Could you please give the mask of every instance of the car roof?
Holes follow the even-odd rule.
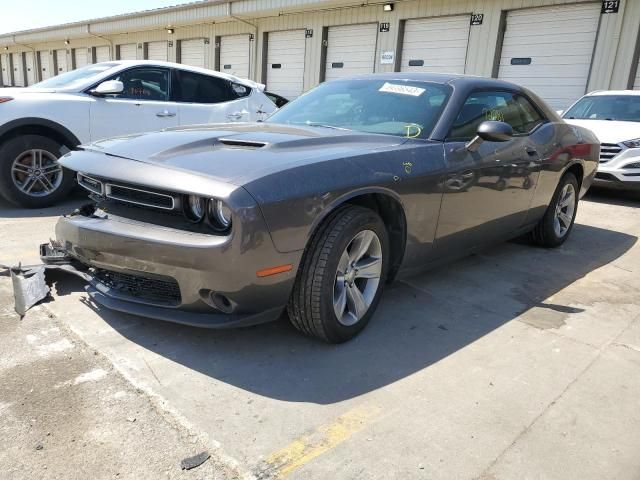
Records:
[[[448,73],[403,72],[390,72],[386,73],[378,73],[357,75],[344,77],[338,80],[352,80],[375,79],[402,81],[420,81],[450,84],[460,86],[470,86],[482,88],[505,88],[518,90],[522,90],[522,87],[513,83],[498,79],[472,75]]]
[[[146,60],[116,60],[114,61],[110,61],[102,62],[124,67],[131,66],[137,66],[148,65],[172,68],[208,75],[212,75],[232,81],[250,86],[254,86],[258,85],[256,82],[214,70],[177,63],[164,61]]]
[[[596,96],[619,95],[640,96],[640,90],[601,90],[597,91],[593,91],[584,96]]]

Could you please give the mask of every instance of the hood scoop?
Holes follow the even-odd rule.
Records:
[[[253,149],[262,148],[268,144],[265,142],[246,140],[237,139],[229,138],[222,138],[218,140],[221,144],[232,147],[243,148],[249,148]]]

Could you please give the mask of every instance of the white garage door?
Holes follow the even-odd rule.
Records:
[[[294,31],[272,32],[268,33],[267,49],[266,82],[267,90],[291,100],[300,95],[303,91],[305,52],[305,30],[292,30]]]
[[[466,59],[469,36],[470,20],[468,15],[406,20],[405,24],[401,58],[401,71],[440,73],[454,73],[463,74],[465,70]]]
[[[158,61],[168,61],[168,47],[166,41],[158,41],[154,42],[147,42],[147,52],[146,59]]]
[[[30,85],[37,83],[36,74],[37,70],[35,64],[35,57],[34,52],[26,52],[25,57],[26,66],[27,84]]]
[[[136,49],[136,44],[122,44],[118,46],[119,55],[118,58],[120,60],[135,60],[137,56],[136,52],[137,48]]]
[[[14,86],[25,86],[24,72],[23,65],[22,57],[22,53],[13,53],[12,56],[14,76]]]
[[[185,40],[180,40],[180,63],[203,68],[205,67],[205,48],[204,39],[200,38],[199,39]]]
[[[330,80],[350,75],[372,73],[374,69],[378,24],[338,26],[328,28],[328,41],[325,71],[325,80]]]
[[[85,66],[89,63],[88,57],[88,53],[86,48],[75,48],[74,53],[75,69],[81,68]]]
[[[3,86],[11,86],[11,70],[9,56],[8,54],[2,54],[0,57],[0,64],[2,76],[2,82]]]
[[[52,75],[52,68],[50,60],[50,56],[51,56],[49,51],[38,51],[39,60],[40,76],[41,80],[49,79]]]
[[[600,15],[600,4],[591,3],[578,5],[534,8],[508,12],[499,70],[499,78],[517,83],[532,89],[548,102],[556,109],[564,109],[586,92],[587,84]]]
[[[220,40],[220,71],[226,73],[234,75],[243,78],[249,78],[250,50],[250,44],[249,35],[233,35],[231,36],[223,36]]]
[[[67,58],[66,50],[55,50],[56,62],[56,67],[57,65],[56,75],[63,73],[68,71]]]
[[[110,61],[110,47],[108,46],[100,46],[95,48],[95,51],[96,63],[106,62]]]

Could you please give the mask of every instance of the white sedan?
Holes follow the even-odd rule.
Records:
[[[585,95],[564,112],[563,119],[568,123],[587,128],[595,133],[601,143],[601,151],[598,171],[594,181],[594,185],[625,189],[640,189],[640,91],[628,90],[620,91],[597,91]]]
[[[60,156],[79,145],[111,137],[157,130],[180,125],[252,121],[261,120],[278,108],[264,93],[264,86],[252,81],[213,71],[174,63],[147,61],[114,61],[91,65],[51,78],[27,88],[0,88],[0,194],[14,204],[26,207],[41,207],[51,205],[65,196],[74,184],[74,173],[62,168],[57,161]]]

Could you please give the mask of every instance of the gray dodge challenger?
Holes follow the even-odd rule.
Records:
[[[492,79],[451,75],[392,73],[354,77],[324,83],[282,108],[264,122],[192,126],[101,141],[65,155],[59,163],[76,172],[79,184],[89,191],[93,202],[60,219],[56,227],[55,256],[63,255],[87,269],[91,281],[87,288],[95,303],[114,310],[195,326],[221,328],[245,326],[276,319],[286,311],[294,327],[307,334],[335,344],[351,339],[363,329],[373,315],[386,282],[467,254],[489,244],[528,234],[535,245],[559,247],[571,233],[579,199],[589,187],[596,171],[600,146],[589,130],[567,124],[534,93],[510,83]]]

